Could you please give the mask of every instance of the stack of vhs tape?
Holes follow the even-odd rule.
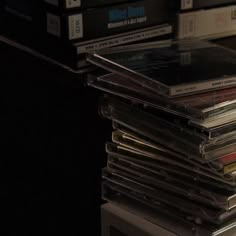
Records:
[[[236,28],[235,24],[236,18],[236,0],[213,0],[209,1],[203,0],[170,0],[172,10],[177,11],[176,22],[176,35],[178,39],[195,38],[214,39],[234,35],[236,34]]]
[[[168,222],[179,221],[179,227],[169,229],[181,236],[197,235],[206,236],[214,235],[229,236],[236,236],[236,66],[236,53],[212,43],[196,40],[175,41],[167,41],[128,46],[88,54],[88,61],[110,72],[100,76],[89,76],[88,85],[106,92],[100,106],[100,111],[103,116],[111,120],[113,125],[112,142],[106,143],[106,151],[108,155],[107,167],[103,170],[103,197],[112,203],[132,209],[137,206],[157,212],[158,220],[163,223],[165,229]]]
[[[16,46],[23,45],[23,49],[30,51],[27,47],[36,51],[74,69],[79,69],[89,66],[85,59],[86,52],[103,48],[132,43],[133,42],[170,37],[172,32],[172,27],[169,23],[169,7],[166,0],[117,0],[113,1],[101,0],[97,1],[91,0],[49,0],[24,0],[20,1],[16,0],[6,0],[4,11],[4,32],[1,40]]]

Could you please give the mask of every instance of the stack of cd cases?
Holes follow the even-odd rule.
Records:
[[[138,204],[169,217],[170,221],[176,220],[191,228],[191,235],[211,236],[215,235],[226,236],[236,236],[236,68],[236,54],[232,51],[208,42],[196,40],[186,41],[167,41],[122,47],[115,49],[102,51],[88,55],[88,61],[107,70],[107,73],[100,75],[90,75],[88,79],[88,85],[106,92],[100,104],[100,112],[102,116],[111,120],[113,125],[112,142],[106,143],[106,151],[108,156],[107,165],[103,172],[103,182],[102,187],[104,199],[118,205],[127,205],[131,208]]]

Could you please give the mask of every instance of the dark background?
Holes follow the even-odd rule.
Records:
[[[110,122],[99,117],[98,110],[99,92],[85,86],[81,76],[72,74],[56,66],[47,63],[6,45],[0,43],[0,56],[1,82],[0,86],[2,115],[1,116],[2,151],[0,167],[0,194],[3,199],[1,213],[4,219],[1,223],[0,233],[6,235],[42,235],[46,233],[53,235],[59,234],[72,235],[100,235],[100,183],[101,167],[105,164],[104,141],[110,139]]]

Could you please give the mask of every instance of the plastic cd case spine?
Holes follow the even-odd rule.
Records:
[[[162,227],[171,231],[171,236],[174,232],[174,234],[184,236],[225,236],[234,235],[236,232],[236,224],[234,220],[231,221],[224,225],[218,227],[208,224],[198,225],[200,224],[195,224],[185,217],[179,212],[169,212],[164,208],[155,209],[141,199],[135,199],[134,197],[125,195],[120,193],[107,183],[103,183],[103,198],[107,200],[113,209],[115,207],[114,214],[120,213],[118,215],[119,221],[121,218],[119,216],[124,214],[119,212],[127,211],[133,214],[149,221],[154,224]],[[166,234],[162,233],[160,234],[163,236]],[[111,217],[109,214],[109,220]]]
[[[180,175],[179,176],[160,168],[160,170],[157,168],[146,167],[140,163],[133,161],[128,158],[113,154],[114,155],[109,155],[107,170],[114,175],[120,175],[124,178],[127,178],[136,181],[152,188],[158,189],[162,189],[170,194],[176,194],[204,205],[209,206],[226,211],[233,209],[236,205],[236,194],[232,191],[223,191],[212,187],[207,189],[207,185],[194,183],[194,181],[188,180]]]
[[[161,160],[165,162],[175,163],[176,166],[178,166],[198,171],[205,171],[205,172],[220,176],[224,176],[228,178],[232,177],[232,179],[236,179],[232,172],[236,171],[236,157],[235,153],[222,157],[215,161],[210,162],[206,164],[201,163],[196,160],[191,160],[185,156],[178,153],[174,152],[163,146],[154,143],[149,140],[145,140],[145,138],[140,137],[136,134],[125,133],[119,130],[117,130],[112,133],[112,141],[122,146],[135,150],[148,156],[152,159],[152,158]]]
[[[104,114],[104,116],[126,127],[143,136],[152,138],[156,142],[169,147],[173,150],[189,157],[190,158],[195,158],[200,159],[204,162],[208,162],[221,157],[225,155],[230,153],[235,152],[235,148],[234,140],[230,138],[229,142],[209,143],[210,146],[208,146],[208,140],[203,136],[179,125],[172,123],[154,115],[137,108],[131,104],[116,101],[115,99],[109,101],[101,106],[101,114]],[[215,145],[216,149],[213,148]]]
[[[137,166],[145,172],[145,168],[149,169],[150,173],[152,172],[159,175],[161,173],[168,173],[172,176],[176,176],[177,179],[181,178],[185,179],[186,183],[194,181],[197,186],[197,182],[201,185],[207,185],[211,184],[212,188],[223,189],[229,192],[234,192],[236,184],[235,181],[235,177],[227,176],[221,176],[205,171],[192,167],[185,166],[182,164],[177,165],[177,162],[169,160],[164,160],[164,157],[160,157],[157,155],[145,155],[145,154],[133,149],[132,150],[121,146],[114,146],[108,145],[107,150],[109,157],[111,156],[120,160],[127,163],[136,163],[136,167]],[[117,149],[119,150],[112,150]]]
[[[179,196],[174,194],[170,195],[160,190],[156,190],[146,186],[142,184],[136,183],[133,181],[129,181],[126,179],[122,180],[111,177],[106,179],[110,183],[112,187],[122,192],[126,192],[134,196],[142,198],[149,202],[149,203],[155,207],[156,205],[164,207],[170,210],[180,211],[185,214],[187,218],[192,218],[194,222],[204,223],[208,222],[217,225],[224,223],[234,218],[236,214],[235,208],[230,211],[224,211],[204,206],[200,204],[195,204],[195,202],[190,200],[184,199]],[[175,203],[178,202],[178,204]]]
[[[185,120],[195,129],[202,133],[206,134],[210,139],[215,138],[220,135],[223,135],[234,131],[235,122],[230,122],[230,118],[233,114],[235,107],[235,89],[230,90],[231,97],[225,96],[221,94],[222,91],[212,92],[210,96],[209,93],[196,96],[196,95],[180,98],[168,99],[155,94],[120,75],[112,73],[96,77],[90,74],[86,83],[90,86],[108,93],[133,101],[150,109],[154,109],[167,112],[172,116],[176,115],[176,119]],[[206,111],[200,107],[194,106],[194,102],[200,97],[204,102],[208,101],[209,109]],[[215,101],[215,97],[218,96],[218,92],[223,98],[222,99],[227,99],[231,102],[225,102],[219,106],[211,105],[209,103]],[[221,125],[213,123],[216,120],[223,120]],[[227,94],[226,90],[223,90],[223,94]],[[167,40],[162,42],[167,42]],[[227,120],[226,118],[227,113]]]

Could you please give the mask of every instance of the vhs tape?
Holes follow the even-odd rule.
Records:
[[[186,10],[193,10],[207,8],[212,8],[236,3],[235,2],[235,0],[213,0],[209,1],[203,0],[169,0],[170,4],[171,7],[175,9],[183,11]]]
[[[96,7],[100,7],[108,5],[113,5],[119,3],[127,2],[131,2],[135,0],[112,0],[114,1],[106,0],[44,0],[45,3],[50,5],[58,9],[63,10],[69,10],[80,9]],[[33,1],[31,0],[30,0],[28,1]]]
[[[236,34],[236,5],[231,5],[231,6],[202,10],[195,11],[183,13],[178,13],[177,28],[177,38],[180,39],[193,38],[210,39],[214,39],[234,35]]]
[[[81,60],[83,64],[91,64],[85,61],[85,54],[89,51],[95,51],[103,48],[110,47],[137,42],[141,42],[151,40],[159,40],[163,38],[170,38],[173,32],[172,26],[168,24],[163,24],[150,27],[146,27],[141,29],[128,31],[129,32],[99,38],[91,40],[87,40],[78,43],[66,42],[59,40],[55,40],[55,38],[45,34],[39,34],[37,29],[32,29],[32,25],[31,22],[13,15],[4,12],[3,16],[4,24],[2,28],[2,35],[0,39],[3,42],[10,44],[27,51],[30,49],[35,51],[35,55],[40,53],[53,59],[58,62],[63,64],[71,69],[76,70],[81,67]]]
[[[65,13],[44,9],[44,7],[38,8],[34,6],[31,15],[32,28],[37,29],[42,33],[48,33],[48,34],[58,38],[75,42],[98,38],[126,32],[130,30],[134,30],[157,25],[160,24],[167,23],[169,18],[168,9],[168,3],[164,0],[140,0],[128,3],[124,3],[98,8],[94,8],[76,11]],[[21,14],[20,8],[7,5],[6,4],[5,9],[8,13],[17,15],[19,17]]]
[[[145,1],[141,0],[141,1],[120,4],[109,7],[88,9],[78,13],[57,15],[56,13],[50,12],[46,12],[47,32],[52,35],[68,40],[84,40],[96,38],[110,35],[125,32],[131,30],[164,23],[168,21],[168,8],[166,2],[162,0],[149,0]],[[100,30],[95,30],[96,28]]]

